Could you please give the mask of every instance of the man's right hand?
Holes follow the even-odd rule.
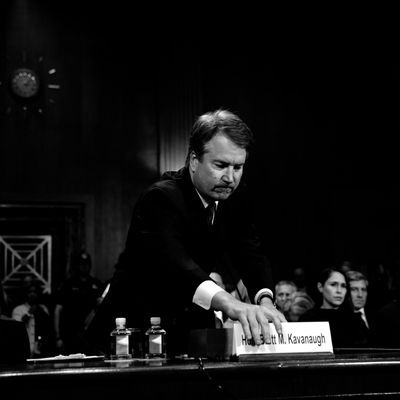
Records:
[[[262,344],[260,333],[262,334],[265,341],[267,342],[271,341],[271,335],[269,321],[272,321],[278,334],[282,334],[282,322],[286,322],[286,319],[282,313],[277,310],[269,299],[267,299],[260,304],[262,305],[257,305],[241,302],[225,291],[220,291],[213,296],[211,303],[212,310],[221,311],[234,321],[239,321],[241,324],[245,335],[248,340],[254,339],[254,342],[258,345]]]

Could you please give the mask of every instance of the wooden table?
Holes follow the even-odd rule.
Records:
[[[142,361],[136,361],[124,363],[113,363],[106,361],[41,363],[0,367],[0,388],[5,400],[52,399],[90,400],[109,399],[186,399],[190,400],[205,399],[315,399],[324,398],[329,399],[348,398],[355,399],[400,398],[400,351],[381,351],[369,349],[370,351],[352,351],[336,352],[333,357],[264,358],[254,361],[217,361],[203,360],[203,368],[197,359],[169,361],[161,365],[150,365]]]

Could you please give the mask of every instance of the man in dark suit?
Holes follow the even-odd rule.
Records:
[[[106,326],[107,334],[113,329],[115,317],[126,317],[128,326],[147,328],[151,316],[159,316],[168,334],[168,349],[175,353],[184,352],[189,330],[195,328],[215,327],[215,312],[221,312],[226,317],[240,322],[248,339],[253,338],[257,344],[261,343],[260,332],[268,341],[270,336],[268,320],[272,321],[280,334],[284,317],[273,305],[272,281],[270,267],[264,254],[253,223],[253,210],[246,185],[241,178],[253,139],[252,133],[246,124],[236,115],[226,110],[219,110],[201,115],[193,125],[185,167],[177,171],[167,172],[141,195],[134,209],[125,249],[118,261],[108,294],[86,335],[87,339],[98,346],[101,342],[99,331]],[[245,302],[233,295],[240,280],[244,282],[252,303]],[[213,280],[211,276],[221,276],[223,283]]]
[[[371,345],[371,324],[373,324],[372,312],[370,315],[367,308],[368,288],[369,283],[366,276],[362,272],[355,270],[350,270],[346,272],[346,277],[348,281],[350,295],[349,297],[350,307],[353,312],[354,317],[354,325],[351,333],[354,337],[354,345],[360,347],[367,347]]]

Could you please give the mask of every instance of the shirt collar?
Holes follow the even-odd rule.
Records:
[[[203,204],[204,208],[208,207],[209,204],[198,191],[199,190],[195,189],[201,200]],[[217,209],[218,205],[218,201],[215,201],[216,207]]]

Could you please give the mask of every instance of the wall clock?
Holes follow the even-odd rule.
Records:
[[[25,51],[21,55],[17,54],[0,58],[0,117],[8,115],[13,115],[26,117],[29,114],[44,114],[48,106],[54,107],[57,97],[56,92],[60,91],[61,85],[57,83],[57,72],[55,67],[48,65],[43,56],[29,56]]]
[[[25,99],[29,99],[36,96],[39,92],[40,84],[38,74],[29,68],[19,68],[12,71],[10,78],[10,87],[13,94],[21,98]]]

